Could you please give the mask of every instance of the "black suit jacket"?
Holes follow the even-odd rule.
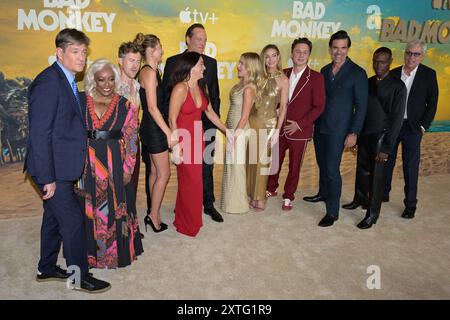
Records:
[[[29,88],[28,97],[29,136],[27,146],[27,152],[24,169],[41,184],[47,184],[57,180],[68,181],[75,181],[81,176],[85,160],[87,135],[84,118],[86,101],[80,95],[81,105],[80,108],[71,87],[63,71],[56,62],[52,66],[48,67],[37,76]]]
[[[435,70],[432,69],[422,64],[419,64],[407,101],[407,114],[408,122],[412,130],[417,133],[421,133],[421,126],[428,130],[436,114],[438,99],[438,84]],[[391,74],[401,79],[402,66],[392,69]]]
[[[206,69],[204,73],[204,79],[207,86],[211,104],[214,111],[220,118],[220,96],[217,72],[217,61],[213,58],[202,54],[203,61]],[[172,56],[167,59],[165,66],[162,84],[164,91],[163,116],[168,119],[170,96],[171,92],[169,88],[170,80],[180,56],[185,52]],[[204,130],[217,127],[208,119],[204,113],[202,115],[202,119]]]
[[[405,111],[406,97],[407,92],[406,87],[402,81],[389,73],[383,80],[378,81],[376,76],[369,77],[369,93],[368,106],[364,126],[361,132],[361,136],[371,134],[376,134],[385,133],[380,149],[383,153],[390,154],[400,131],[403,121]]]

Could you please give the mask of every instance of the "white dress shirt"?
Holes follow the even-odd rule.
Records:
[[[401,79],[404,83],[407,89],[407,93],[406,106],[405,110],[404,119],[407,119],[407,109],[409,96],[410,92],[418,67],[417,67],[413,70],[411,72],[409,76],[404,72],[404,67],[402,67],[401,78]]]
[[[296,74],[295,75],[294,69],[295,71],[295,67],[293,67],[292,71],[289,78],[289,102],[291,99],[298,82],[306,68],[306,65],[303,69]]]

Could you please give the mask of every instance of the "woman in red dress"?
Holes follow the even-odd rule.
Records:
[[[195,52],[185,52],[180,59],[171,79],[172,92],[170,97],[169,112],[169,126],[179,142],[173,149],[172,159],[177,165],[178,189],[175,210],[175,219],[174,224],[178,232],[195,237],[202,226],[202,215],[203,191],[202,180],[202,163],[204,147],[203,130],[201,118],[203,112],[222,132],[226,133],[226,128],[212,108],[209,99],[207,89],[203,81],[203,75],[205,68],[203,60],[200,54]]]

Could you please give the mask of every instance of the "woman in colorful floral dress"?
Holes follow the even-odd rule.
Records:
[[[133,186],[130,182],[136,160],[137,142],[137,126],[138,108],[125,98],[116,93],[119,86],[120,78],[118,68],[107,60],[99,59],[94,62],[88,70],[85,82],[85,87],[87,103],[86,114],[86,125],[88,132],[88,149],[85,170],[80,185],[84,199],[85,214],[87,219],[86,226],[88,260],[90,267],[101,268],[113,268],[129,266],[143,251],[139,230]]]

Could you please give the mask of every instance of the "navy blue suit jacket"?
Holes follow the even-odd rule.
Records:
[[[359,134],[363,126],[367,109],[368,93],[368,79],[365,70],[347,58],[347,60],[343,65],[333,80],[332,67],[331,63],[322,68],[321,72],[325,79],[326,99],[325,108],[323,114],[315,121],[315,128],[316,132],[326,134],[336,134],[344,136],[350,133]]]
[[[30,86],[28,91],[29,121],[29,135],[24,169],[28,174],[36,179],[38,184],[47,184],[57,180],[66,181],[76,181],[81,175],[83,170],[86,151],[87,132],[85,126],[85,111],[86,105],[85,100],[81,97],[81,106],[79,106],[68,81],[61,68],[55,63],[39,74]]]

